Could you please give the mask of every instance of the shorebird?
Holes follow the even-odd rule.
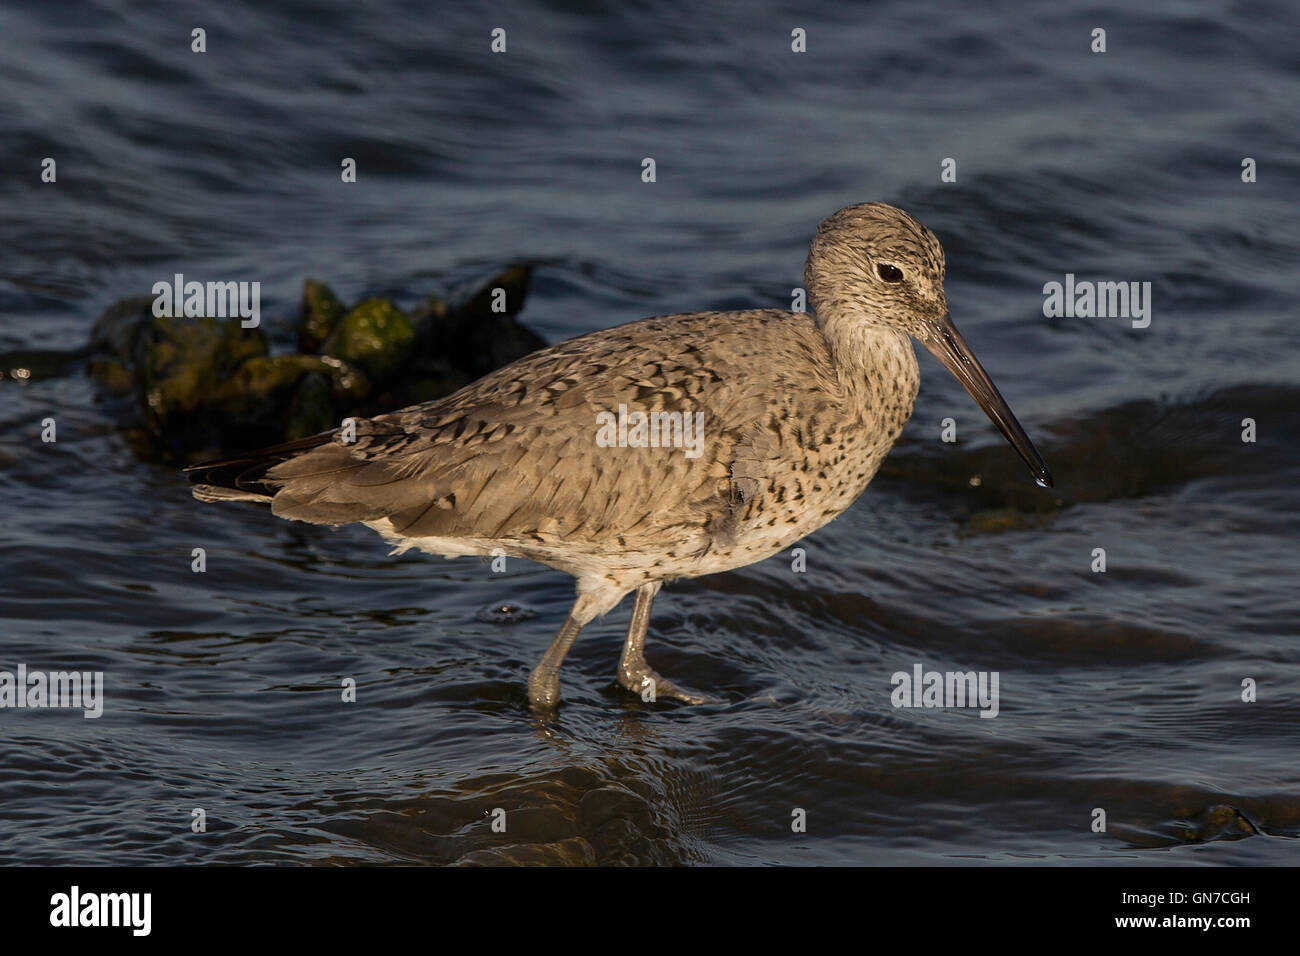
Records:
[[[936,235],[906,212],[880,202],[844,207],[819,224],[803,274],[811,312],[764,310],[687,313],[645,319],[584,335],[528,355],[441,399],[353,422],[355,426],[191,468],[198,499],[266,502],[280,518],[332,525],[359,522],[377,531],[401,552],[414,548],[448,557],[502,553],[543,563],[576,577],[578,594],[568,617],[527,681],[528,699],[536,711],[552,710],[560,700],[559,667],[583,627],[635,591],[635,601],[617,675],[620,684],[648,699],[706,700],[656,673],[643,656],[652,603],[664,582],[731,570],[775,555],[844,512],[867,486],[911,415],[920,380],[910,336],[924,344],[962,384],[1022,458],[1041,487],[1052,485],[1045,463],[950,318],[944,290],[945,256]]]

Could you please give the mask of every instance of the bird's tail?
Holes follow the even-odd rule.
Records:
[[[275,466],[332,441],[335,433],[331,431],[283,444],[255,450],[236,456],[199,463],[184,469],[193,484],[192,492],[197,499],[204,501],[242,501],[269,502],[281,486],[280,482],[267,478],[267,472]]]

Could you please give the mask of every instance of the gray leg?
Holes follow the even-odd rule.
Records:
[[[630,624],[619,667],[618,680],[621,685],[639,696],[644,696],[649,689],[653,687],[654,699],[666,697],[694,704],[710,702],[707,698],[686,692],[660,675],[646,663],[644,656],[644,644],[650,619],[653,600],[661,586],[661,582],[652,582],[642,586],[637,590]]]
[[[559,669],[564,659],[583,627],[570,615],[547,650],[538,665],[531,672],[528,682],[528,694],[531,707],[539,711],[549,711],[555,708],[560,699]]]

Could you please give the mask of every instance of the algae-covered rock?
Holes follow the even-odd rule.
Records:
[[[337,359],[321,356],[293,354],[288,355],[253,357],[242,363],[215,391],[210,402],[211,413],[225,421],[263,428],[283,425],[295,402],[300,402],[299,413],[320,413],[326,423],[321,431],[338,425],[341,410],[363,399],[369,386],[364,377]],[[313,401],[312,385],[306,394],[301,393],[307,378],[319,378],[324,382],[328,393],[328,404],[322,394],[319,401]]]
[[[298,341],[300,352],[317,352],[328,339],[345,315],[347,309],[327,285],[312,279],[305,279],[298,325]]]
[[[125,363],[114,358],[106,357],[97,357],[88,362],[88,372],[105,393],[118,398],[132,394],[135,388],[134,371]]]
[[[417,326],[417,334],[418,336],[420,327],[444,320],[451,310],[446,302],[436,295],[430,294],[410,312],[413,323]]]
[[[151,323],[154,317],[152,311],[154,296],[144,296],[118,300],[108,307],[94,323],[90,331],[89,349],[95,353],[112,357],[121,363],[132,363],[135,356],[135,342],[141,331]]]
[[[164,456],[191,461],[228,452],[303,437],[336,427],[345,415],[374,414],[445,396],[484,374],[546,345],[540,338],[515,320],[527,291],[529,268],[519,265],[495,277],[457,308],[431,296],[409,317],[386,299],[372,297],[349,310],[323,282],[305,280],[296,331],[300,354],[271,356],[262,330],[242,328],[236,319],[154,317],[152,296],[121,300],[108,307],[94,325],[86,348],[64,354],[12,353],[16,379],[57,372],[84,359],[103,396],[134,396],[136,400],[114,402],[123,433],[141,457]]]
[[[104,392],[111,396],[122,397],[131,394],[136,390],[135,364],[135,343],[142,330],[153,322],[152,309],[153,297],[135,297],[116,301],[105,310],[92,326],[86,350],[93,355],[87,366],[87,371]]]
[[[532,269],[526,265],[517,265],[509,268],[489,281],[474,294],[458,311],[470,317],[513,316],[522,310]]]
[[[461,372],[442,360],[418,356],[400,378],[390,384],[387,390],[368,399],[367,407],[371,412],[390,411],[444,397],[473,381],[470,375]]]
[[[311,372],[302,377],[291,399],[286,420],[284,440],[290,441],[316,434],[338,426],[341,417],[340,408],[329,377],[320,372]]]
[[[249,359],[267,355],[268,349],[266,337],[260,329],[243,329],[239,322],[212,318],[151,317],[151,321],[142,327],[134,337],[133,345],[135,378],[146,423],[156,432],[162,433],[172,423],[192,415],[206,403],[233,371]]]
[[[383,382],[395,376],[410,361],[415,335],[411,320],[387,299],[373,298],[361,302],[345,315],[325,344],[324,352],[355,366],[376,382]]]
[[[422,316],[421,353],[441,357],[472,380],[546,346],[543,339],[513,318],[523,307],[531,271],[530,266],[520,265],[509,269],[490,280],[461,306],[452,310],[429,308]]]

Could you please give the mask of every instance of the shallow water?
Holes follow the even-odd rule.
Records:
[[[0,709],[0,861],[33,863],[332,862],[1295,864],[1300,821],[1300,600],[1296,586],[1300,496],[1300,224],[1294,5],[1179,3],[1160,13],[1071,2],[1037,10],[904,3],[812,13],[771,3],[733,10],[519,4],[429,10],[403,3],[141,8],[132,5],[8,3],[1,11],[0,351],[75,348],[105,305],[178,273],[262,281],[264,323],[286,343],[302,277],[324,278],[347,299],[461,291],[512,260],[538,265],[522,320],[552,341],[643,316],[698,309],[788,306],[815,223],[841,205],[876,198],[908,208],[945,242],[952,314],[1050,464],[1058,486],[1043,493],[956,383],[925,353],[917,412],[882,473],[852,510],[805,542],[807,572],[793,572],[791,555],[666,589],[656,603],[647,657],[662,673],[721,698],[714,706],[647,705],[612,684],[630,603],[586,629],[563,670],[565,705],[550,722],[529,716],[522,685],[573,600],[571,579],[535,565],[392,556],[371,532],[286,524],[251,506],[201,506],[174,467],[135,459],[82,373],[0,385],[0,668],[103,670],[106,713]],[[1043,285],[1065,277],[1152,283],[1152,321],[1043,317]],[[893,708],[891,674],[923,669],[999,672],[1000,711]],[[58,157],[58,184],[38,181],[42,156]],[[206,26],[209,53],[189,53],[189,30]],[[359,182],[340,185],[338,162],[356,156]],[[487,53],[492,27],[507,28],[507,54]],[[1088,52],[1092,27],[1107,28],[1109,53]],[[789,52],[793,27],[807,28],[809,54]],[[941,158],[957,158],[957,183],[939,182]],[[342,678],[357,680],[357,704],[340,703]],[[208,834],[190,833],[193,808],[207,810]],[[1258,160],[1258,183],[1240,181],[1244,156]],[[639,181],[644,156],[657,159],[657,183]],[[44,417],[57,418],[57,444],[39,440]],[[190,572],[193,547],[207,549],[207,573]],[[1256,419],[1258,441],[1242,443],[1242,418]],[[1258,701],[1241,702],[1244,678],[1258,682]],[[1091,832],[1094,807],[1106,810],[1107,832]],[[939,440],[950,416],[960,441]]]

